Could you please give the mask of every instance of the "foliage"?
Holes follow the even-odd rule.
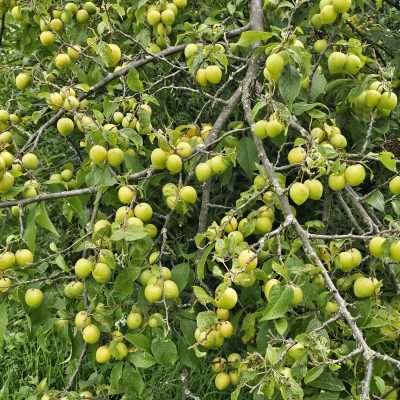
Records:
[[[0,399],[220,399],[289,400],[312,399],[396,399],[400,380],[400,240],[399,111],[397,95],[400,79],[398,0],[245,1],[241,0],[123,0],[79,2],[0,0],[0,199],[1,219],[0,292]]]

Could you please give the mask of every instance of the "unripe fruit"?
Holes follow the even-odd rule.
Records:
[[[32,153],[26,153],[22,158],[22,164],[26,170],[33,170],[38,168],[39,164],[39,161],[36,155]]]
[[[44,294],[43,293],[40,289],[34,288],[29,288],[25,293],[25,303],[26,303],[28,307],[35,309],[40,307],[43,302],[44,298]]]
[[[10,268],[14,266],[16,262],[16,258],[13,252],[8,251],[3,253],[0,256],[0,270],[5,270]]]
[[[176,7],[181,8],[185,8],[187,5],[187,0],[173,0],[173,4],[174,3]]]
[[[151,220],[153,213],[152,207],[147,203],[142,202],[136,205],[134,209],[134,213],[136,217],[137,217],[144,222],[147,222]]]
[[[152,151],[151,155],[151,159],[152,167],[157,170],[158,169],[164,169],[165,167],[168,155],[165,151],[160,148],[157,148]]]
[[[330,74],[337,74],[343,72],[344,69],[347,61],[347,55],[343,53],[339,52],[332,52],[328,58],[328,67]]]
[[[327,48],[328,44],[327,40],[325,39],[320,39],[315,42],[313,48],[314,46],[314,50],[318,53],[322,53]]]
[[[43,46],[49,46],[53,44],[54,43],[56,38],[54,34],[50,31],[45,31],[40,34],[40,40]]]
[[[185,158],[189,157],[192,153],[193,151],[191,146],[189,143],[185,142],[181,141],[183,142],[178,143],[176,147],[176,151],[179,156],[183,158]]]
[[[397,97],[395,93],[393,92],[384,92],[381,96],[379,102],[377,106],[379,109],[390,110],[390,111],[396,108],[397,104]]]
[[[333,173],[329,175],[328,181],[328,185],[332,191],[340,191],[344,189],[346,185],[346,179],[344,174],[333,174]]]
[[[74,46],[68,46],[67,51],[68,56],[72,59],[70,60],[78,60],[80,56],[81,50],[80,46],[76,45]],[[79,102],[78,103],[79,105]]]
[[[90,275],[93,269],[93,263],[89,260],[85,258],[80,258],[82,259],[77,260],[74,267],[75,274],[78,278],[83,279],[84,279]]]
[[[107,157],[107,152],[106,148],[100,145],[95,145],[90,149],[89,156],[90,158],[94,163],[99,164],[105,161]]]
[[[119,148],[113,148],[108,150],[107,155],[107,161],[109,165],[115,168],[119,167],[122,163],[124,160],[124,152]]]
[[[362,258],[362,256],[358,249],[353,248],[347,251],[341,252],[339,255],[339,265],[342,270],[346,272],[350,271],[350,270],[359,266],[361,262]]]
[[[84,286],[82,282],[80,281],[74,281],[76,282],[71,282],[66,286],[64,290],[64,294],[69,298],[75,299],[80,297],[83,293],[84,289]]]
[[[150,316],[148,320],[148,324],[150,328],[157,328],[162,326],[163,322],[163,316],[159,313],[155,313],[151,315]]]
[[[262,139],[268,136],[267,133],[267,126],[268,122],[265,120],[260,120],[256,122],[253,129],[256,136]]]
[[[291,288],[292,292],[292,299],[291,304],[293,305],[297,305],[301,303],[302,303],[304,297],[303,290],[302,291],[301,287],[292,285],[290,288]]]
[[[64,9],[72,14],[76,14],[77,10],[78,12],[78,8],[77,4],[70,2],[65,5]]]
[[[182,160],[180,156],[176,154],[172,154],[167,157],[166,163],[166,167],[171,174],[175,174],[179,173],[182,169]]]
[[[363,183],[366,177],[366,175],[365,168],[360,164],[356,164],[354,165],[348,166],[345,171],[345,175],[346,183],[350,185],[351,186],[357,186]]]
[[[305,150],[301,147],[296,147],[292,149],[291,149],[288,154],[288,160],[290,164],[299,164],[303,162],[306,158],[307,154]]]
[[[336,12],[341,13],[345,13],[350,9],[351,5],[351,0],[332,0],[332,4],[335,9]]]
[[[292,200],[296,205],[300,205],[307,201],[309,197],[309,191],[308,187],[304,184],[299,182],[295,182],[297,183],[292,184],[290,188],[289,193],[290,197]]]
[[[320,200],[323,194],[323,186],[321,182],[319,180],[315,179],[309,179],[311,180],[306,180],[304,183],[307,187],[309,191],[309,196],[308,198],[312,200]]]
[[[271,120],[267,121],[266,128],[266,133],[268,137],[273,138],[277,136],[283,132],[284,128],[283,124],[279,121],[276,119],[269,119]]]
[[[224,217],[221,220],[220,225],[224,230],[225,232],[229,233],[234,231],[237,230],[238,224],[236,217],[230,216],[229,215]]]
[[[342,149],[346,147],[347,147],[347,140],[345,136],[341,134],[335,134],[329,138],[329,142],[337,149]]]
[[[375,286],[373,280],[369,278],[363,277],[359,277],[354,281],[353,288],[354,295],[358,298],[366,298],[372,296],[375,292]]]
[[[390,256],[393,260],[398,261],[400,261],[400,240],[393,242],[390,246]]]
[[[179,192],[179,196],[184,202],[189,204],[193,204],[196,202],[197,198],[197,193],[195,189],[191,186],[185,186],[181,188]]]
[[[179,289],[177,285],[174,281],[170,280],[165,280],[163,286],[163,294],[166,299],[175,300],[179,297]]]
[[[146,299],[149,303],[154,303],[161,300],[163,292],[163,291],[162,287],[157,284],[149,284],[145,286],[144,295]]]
[[[226,288],[223,292],[218,294],[218,296],[216,300],[216,304],[218,308],[222,308],[227,309],[229,310],[234,308],[238,300],[238,296],[236,291],[232,288]]]
[[[325,311],[330,314],[332,314],[337,313],[337,312],[339,308],[336,302],[334,302],[328,301],[325,307]]]
[[[174,23],[175,19],[175,14],[171,9],[167,9],[161,12],[161,19],[162,23],[168,26],[170,26]]]
[[[6,167],[11,167],[14,161],[14,155],[9,152],[6,150],[5,150],[0,153],[0,156],[3,161],[4,159],[4,161]]]
[[[12,283],[11,279],[7,278],[0,278],[0,293],[6,293],[9,289],[11,287]]]
[[[369,250],[372,256],[376,257],[380,257],[383,256],[384,252],[384,245],[386,241],[387,240],[383,237],[375,236],[377,237],[372,238],[370,242],[369,243]]]
[[[96,362],[102,364],[107,363],[111,358],[111,352],[108,346],[100,346],[96,351]]]
[[[108,266],[107,264],[100,262],[96,263],[92,272],[92,276],[95,280],[97,282],[103,284],[108,282],[111,278],[112,272]]]
[[[209,163],[211,167],[213,173],[216,174],[223,173],[226,169],[227,166],[226,165],[223,157],[218,155],[213,157],[209,160]]]
[[[218,330],[224,338],[228,338],[234,335],[234,328],[231,322],[229,321],[222,321],[218,326]]]
[[[366,91],[365,99],[365,103],[367,107],[372,108],[376,107],[378,103],[379,103],[381,98],[381,94],[379,91],[371,89],[370,89]]]
[[[389,190],[392,194],[396,195],[400,195],[400,176],[395,176],[397,177],[392,178],[389,183]]]
[[[280,54],[272,53],[274,54],[269,55],[266,60],[266,68],[271,76],[272,80],[274,80],[278,79],[282,72],[285,64],[285,62],[283,58]]]
[[[315,28],[319,29],[323,25],[322,20],[322,18],[320,14],[318,13],[319,14],[314,14],[311,18],[311,23]]]
[[[27,73],[19,73],[16,77],[15,83],[17,88],[20,90],[24,90],[29,84],[31,80],[31,76]]]
[[[94,344],[98,342],[101,334],[99,329],[96,325],[92,324],[90,324],[83,329],[82,334],[83,339],[86,343],[90,344]]]
[[[357,55],[353,54],[349,54],[347,57],[346,63],[345,66],[345,71],[353,75],[357,74],[360,70],[362,68],[362,64],[360,59]]]
[[[15,258],[17,265],[21,267],[25,267],[29,265],[33,262],[33,255],[31,251],[27,249],[18,249],[15,254]]]
[[[215,378],[215,385],[217,389],[217,390],[222,391],[226,389],[227,389],[230,384],[230,379],[229,375],[225,372],[221,372],[217,374]]]
[[[185,58],[189,58],[193,56],[197,53],[199,49],[197,45],[192,43],[189,43],[185,48],[184,52]]]
[[[69,118],[67,118],[63,117],[65,118],[60,118],[57,123],[57,129],[60,134],[64,136],[71,134],[74,128],[74,124],[72,120]]]
[[[69,65],[72,61],[68,54],[62,53],[56,56],[54,60],[55,65],[58,69],[62,69]]]
[[[132,312],[128,315],[127,320],[127,325],[129,329],[137,329],[141,327],[143,323],[143,317],[141,313],[136,312]]]
[[[274,286],[276,285],[280,285],[280,281],[276,279],[269,279],[265,284],[263,289],[264,293],[265,296],[267,300],[269,300],[271,291]]]
[[[152,8],[147,11],[147,22],[152,26],[154,26],[158,24],[161,20],[161,15],[159,11],[153,8]]]
[[[296,344],[290,347],[288,351],[288,355],[292,360],[296,361],[301,359],[305,356],[307,351],[306,350],[303,344],[299,343],[296,343]]]
[[[118,193],[118,197],[119,201],[123,204],[130,204],[136,197],[136,190],[135,190],[128,186],[123,186],[119,188]]]
[[[205,70],[205,74],[207,81],[213,84],[219,84],[222,78],[222,71],[219,66],[215,65],[209,65],[211,66],[207,66]]]
[[[84,9],[79,9],[76,14],[76,18],[77,22],[81,24],[86,23],[89,19],[89,13]]]
[[[204,182],[210,178],[212,174],[212,170],[210,166],[206,163],[202,162],[197,165],[195,169],[195,173],[196,177],[199,182]]]
[[[87,312],[85,311],[81,311],[77,313],[74,319],[75,326],[80,330],[84,329],[86,327],[91,324],[91,318]]]
[[[221,308],[217,308],[216,313],[218,319],[223,320],[228,320],[229,318],[230,313],[229,310]]]
[[[8,172],[6,172],[0,180],[0,193],[4,193],[8,191],[13,185],[15,180],[14,176],[12,175]]]
[[[196,73],[196,80],[199,85],[204,87],[205,86],[206,86],[208,82],[207,79],[206,73],[206,69],[202,68],[199,68]]]
[[[239,267],[248,271],[254,270],[257,266],[258,261],[257,254],[253,252],[250,250],[245,250],[241,251],[238,257],[238,263]]]
[[[121,51],[118,45],[114,44],[110,43],[112,44],[108,44],[108,46],[111,51],[111,56],[109,60],[107,60],[107,65],[110,67],[114,67],[120,62],[122,54],[121,55]]]
[[[262,217],[262,216],[256,218],[255,232],[259,234],[264,234],[271,231],[272,230],[273,222],[271,218],[269,217]]]
[[[323,25],[328,25],[334,23],[337,17],[337,13],[332,5],[326,5],[320,10],[321,21]]]
[[[49,25],[50,29],[56,32],[60,32],[63,30],[64,26],[63,22],[62,20],[58,18],[55,18],[51,20]]]

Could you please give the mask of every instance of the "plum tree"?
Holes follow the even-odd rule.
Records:
[[[178,392],[185,398],[240,399],[370,399],[396,398],[399,384],[400,258],[399,93],[400,81],[398,0],[356,2],[349,0],[321,0],[317,3],[298,0],[198,1],[183,0],[31,2],[0,0],[0,207],[2,211],[0,265],[0,343],[3,353],[0,392],[7,399],[175,398]]]

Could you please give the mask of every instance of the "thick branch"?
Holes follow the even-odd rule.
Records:
[[[137,60],[134,60],[130,62],[125,66],[109,74],[99,82],[90,88],[87,92],[83,93],[79,96],[79,100],[82,100],[101,90],[108,84],[114,80],[123,76],[127,75],[129,71],[143,66],[152,62],[158,62],[164,58],[178,53],[184,50],[187,44],[179,44],[181,45],[172,46],[165,49],[156,54],[151,54]],[[35,132],[25,144],[21,150],[21,153],[25,152],[27,149],[36,147],[43,132],[55,123],[68,111],[64,109],[60,109],[57,113],[53,115],[50,119]],[[227,37],[234,37],[247,30],[248,30],[248,25],[234,30],[226,34]]]

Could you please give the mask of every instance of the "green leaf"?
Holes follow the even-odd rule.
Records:
[[[395,172],[397,172],[396,160],[395,156],[392,152],[384,151],[380,153],[379,153],[378,157],[383,166],[389,170]]]
[[[121,272],[118,275],[114,282],[113,291],[118,298],[123,299],[127,298],[133,293],[134,285],[135,280],[139,277],[140,273],[140,268],[134,265],[130,265]]]
[[[214,247],[213,244],[211,244],[203,250],[201,254],[200,260],[198,262],[196,266],[196,274],[198,279],[202,281],[203,279],[204,281],[205,273],[205,265],[208,257]]]
[[[138,92],[143,92],[144,89],[143,84],[140,79],[139,72],[135,69],[133,69],[129,71],[127,78],[127,84],[129,88],[133,91]]]
[[[196,319],[197,323],[197,327],[201,330],[205,330],[216,324],[218,321],[217,315],[214,312],[210,311],[199,312]]]
[[[126,394],[138,394],[140,395],[143,391],[145,387],[141,374],[134,368],[130,365],[126,363],[123,372],[123,377],[122,381],[124,390]]]
[[[146,336],[144,334],[138,333],[129,333],[125,335],[125,339],[130,343],[142,350],[149,351],[150,351],[150,339]]]
[[[285,315],[288,310],[292,300],[293,293],[290,287],[286,286],[282,288],[276,285],[271,289],[270,298],[268,304],[266,308],[263,312],[263,315],[260,321],[274,320],[275,319],[281,318]]]
[[[299,73],[295,67],[291,65],[287,65],[284,70],[282,75],[279,80],[279,92],[290,108],[293,102],[300,93],[301,85],[301,77]]]
[[[120,228],[113,232],[110,239],[114,241],[124,240],[129,242],[134,241],[140,240],[148,236],[147,232],[143,230],[137,230]]]
[[[325,92],[327,84],[327,81],[324,75],[321,70],[317,69],[312,79],[310,85],[311,83],[310,96],[312,100],[316,100],[319,96]]]
[[[4,301],[1,305],[0,303],[0,349],[1,349],[7,329],[8,320],[7,305]]]
[[[311,386],[317,388],[334,392],[339,392],[345,390],[345,388],[342,381],[331,373],[326,371],[324,373],[319,376],[319,377],[312,381]]]
[[[141,368],[146,369],[151,367],[155,365],[156,361],[152,354],[148,352],[144,351],[139,351],[132,353],[129,357],[130,362],[132,362],[137,368]]]
[[[171,366],[175,364],[178,358],[178,354],[176,346],[171,340],[168,339],[164,340],[156,339],[152,341],[151,350],[156,360],[159,364],[167,366]]]
[[[197,299],[201,304],[205,305],[209,303],[214,303],[214,299],[201,287],[197,286],[193,286],[192,288],[193,292]]]
[[[308,384],[315,380],[322,374],[324,370],[324,366],[320,366],[318,367],[314,367],[309,370],[304,378],[304,383],[307,384]]]
[[[256,163],[258,159],[258,155],[256,147],[254,142],[251,138],[247,137],[243,137],[239,142],[238,147],[238,152],[237,159],[239,164],[244,171],[249,180],[253,179],[252,178],[253,172],[256,168]]]
[[[36,214],[36,209],[37,205],[34,205],[29,211],[26,220],[24,234],[24,240],[28,246],[30,250],[35,251],[36,243],[37,228],[35,220]]]
[[[85,181],[88,186],[111,186],[115,184],[116,180],[112,174],[109,168],[105,166],[101,167],[96,165],[95,166],[94,165],[86,176]]]
[[[275,320],[274,323],[275,328],[280,335],[283,335],[286,331],[288,327],[288,322],[286,318],[281,318],[283,319]]]
[[[272,33],[270,32],[256,31],[247,31],[242,33],[237,44],[239,46],[244,47],[248,47],[258,42],[263,40],[267,40],[272,37]]]
[[[378,210],[379,211],[384,212],[385,206],[385,201],[384,196],[381,192],[377,190],[372,193],[366,198],[366,202],[374,208]]]
[[[123,363],[120,362],[115,364],[114,365],[111,371],[110,378],[110,390],[111,394],[116,394],[121,393],[121,387],[120,387],[123,370]]]
[[[38,204],[38,206],[36,212],[36,216],[35,221],[38,225],[54,234],[54,235],[59,236],[59,234],[57,230],[50,219],[48,215],[46,207],[44,202]]]
[[[191,272],[191,268],[189,263],[183,263],[176,265],[172,270],[172,277],[173,281],[177,284],[180,292],[182,292],[188,283],[190,278]]]

